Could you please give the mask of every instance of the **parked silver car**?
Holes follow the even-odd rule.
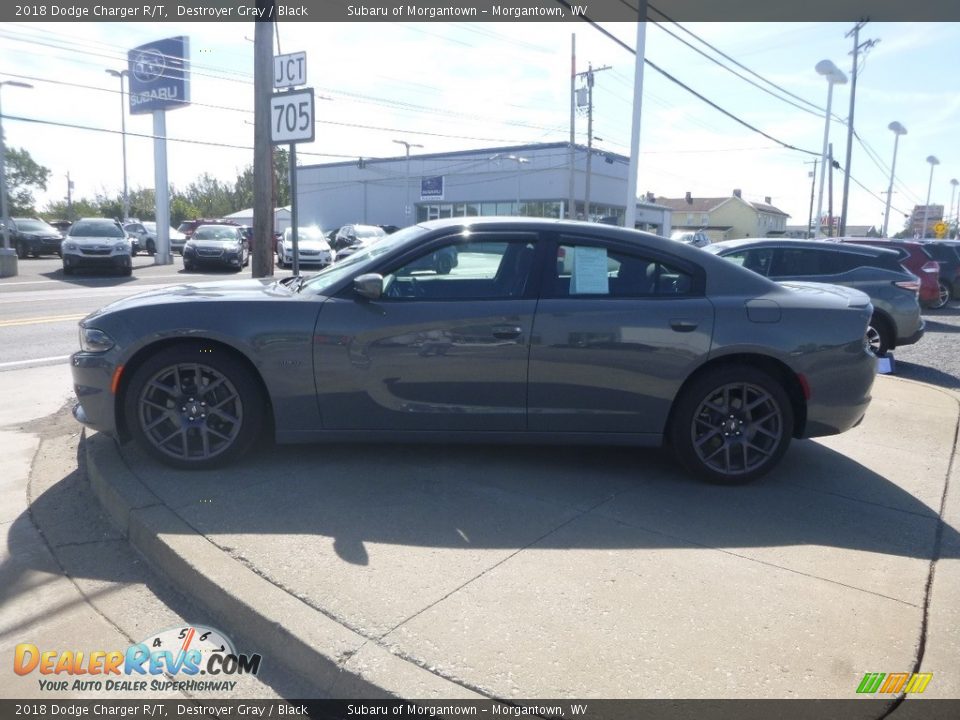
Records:
[[[605,225],[537,218],[450,218],[407,228],[307,278],[247,280],[179,286],[118,300],[80,322],[82,350],[71,357],[79,421],[123,440],[133,438],[160,460],[181,468],[207,468],[236,459],[263,433],[281,442],[336,441],[542,442],[672,446],[683,466],[713,482],[748,482],[774,468],[792,439],[840,433],[859,423],[869,403],[876,365],[863,340],[872,309],[868,296],[850,289],[818,284],[780,285],[699,249],[648,234]],[[444,274],[424,259],[448,248],[457,252],[459,264]]]
[[[726,241],[712,244],[705,249],[773,280],[806,280],[852,287],[869,295],[875,309],[867,333],[868,342],[875,355],[882,356],[896,347],[918,342],[924,334],[924,324],[918,299],[920,280],[901,266],[898,251],[870,246],[846,245],[821,241],[786,240],[757,238]]]
[[[72,224],[66,237],[61,243],[61,253],[64,275],[73,274],[76,270],[91,268],[116,270],[125,275],[132,275],[132,247],[130,239],[119,222],[110,218],[81,218]]]

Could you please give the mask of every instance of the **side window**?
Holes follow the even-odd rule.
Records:
[[[571,244],[558,245],[555,264],[546,291],[553,297],[600,296],[638,298],[643,297],[682,296],[691,294],[693,282],[689,274],[660,260],[624,252],[618,249],[589,245]]]
[[[476,239],[466,242],[452,240],[447,244],[432,249],[394,269],[384,276],[384,298],[400,300],[458,300],[519,298],[525,293],[536,248],[533,240],[496,238],[492,239]]]
[[[770,277],[797,276],[814,276],[828,274],[834,271],[831,266],[834,264],[828,262],[831,255],[836,253],[808,248],[781,248],[777,251]]]
[[[722,257],[757,273],[765,276],[769,274],[774,253],[773,249],[765,248],[760,248],[756,249],[739,251],[727,254]]]

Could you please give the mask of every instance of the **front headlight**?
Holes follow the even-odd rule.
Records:
[[[114,249],[124,251],[129,251],[130,247],[130,243],[129,240],[122,240],[124,241],[119,241],[115,244]]]
[[[115,344],[113,340],[109,335],[102,331],[94,328],[81,327],[79,332],[80,346],[83,351],[88,352],[104,352],[112,348]]]
[[[67,242],[63,244],[63,249],[67,251],[77,251],[79,246],[74,242]]]

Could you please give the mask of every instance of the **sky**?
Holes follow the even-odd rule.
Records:
[[[629,156],[635,56],[587,23],[313,23],[277,22],[279,53],[307,52],[307,83],[316,89],[316,142],[297,145],[301,164],[401,155],[396,139],[424,145],[412,154],[569,140],[571,35],[576,33],[577,69],[611,67],[594,75],[594,146]],[[828,58],[850,76],[853,41],[845,36],[852,23],[647,23],[646,58],[730,113],[796,150],[787,149],[729,118],[647,66],[642,96],[638,192],[670,197],[723,197],[740,188],[745,199],[771,202],[791,216],[787,224],[805,225],[810,207],[812,163],[822,151],[828,84],[813,67]],[[38,208],[65,197],[69,171],[75,198],[119,193],[122,186],[120,81],[104,71],[124,69],[129,48],[179,34],[190,36],[193,105],[167,112],[169,181],[182,189],[204,172],[229,183],[253,161],[253,23],[15,23],[0,25],[0,80],[28,81],[34,88],[2,87],[3,128],[8,146],[25,149],[52,172],[49,190],[38,195]],[[896,120],[908,129],[899,142],[891,215],[891,233],[903,227],[903,214],[926,202],[931,166],[925,158],[935,155],[930,203],[957,207],[951,179],[960,175],[960,23],[867,23],[859,39],[879,41],[861,58],[856,99],[851,175],[848,224],[881,226],[895,138],[887,124]],[[153,187],[153,148],[152,127],[151,115],[126,115],[129,188]],[[835,86],[830,133],[836,159],[844,165],[851,85]],[[716,58],[701,38],[746,67],[736,71],[789,102],[770,95],[696,52],[678,38]],[[630,47],[637,45],[635,23],[600,23]],[[834,174],[835,215],[839,213],[843,176]],[[577,116],[577,142],[586,144],[587,118]],[[107,131],[58,127],[57,122]]]

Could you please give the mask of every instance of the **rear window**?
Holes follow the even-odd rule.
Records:
[[[56,229],[50,225],[40,220],[34,219],[15,219],[16,226],[20,231],[33,232],[40,232],[57,233]]]

